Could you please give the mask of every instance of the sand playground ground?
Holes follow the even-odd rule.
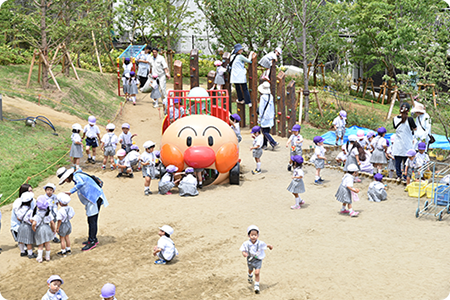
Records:
[[[40,299],[47,291],[46,279],[53,274],[59,274],[65,281],[62,287],[70,299],[99,299],[101,287],[109,281],[117,286],[117,299],[384,299],[443,299],[450,293],[449,259],[450,255],[449,218],[446,214],[441,223],[433,217],[414,218],[418,199],[408,197],[402,185],[388,183],[388,201],[377,203],[367,202],[367,188],[371,180],[366,178],[355,186],[361,189],[360,200],[353,207],[361,213],[356,219],[339,214],[340,204],[333,198],[344,173],[337,170],[324,169],[322,176],[325,180],[323,187],[314,185],[314,167],[304,166],[306,193],[300,195],[307,203],[299,210],[290,210],[295,198],[286,189],[291,180],[291,174],[286,169],[289,151],[284,145],[287,139],[276,137],[281,146],[275,151],[264,151],[262,158],[262,175],[252,175],[250,171],[256,166],[249,149],[252,142],[249,128],[243,128],[243,140],[240,144],[241,182],[239,186],[229,184],[205,187],[196,198],[181,198],[176,192],[172,195],[157,195],[157,180],[151,183],[152,196],[144,196],[143,181],[140,173],[135,173],[135,179],[116,178],[117,171],[101,171],[100,164],[92,165],[82,164],[83,170],[98,176],[104,181],[104,190],[110,205],[101,209],[99,220],[99,246],[92,251],[81,252],[81,242],[87,238],[87,225],[84,209],[76,195],[72,195],[71,205],[76,211],[71,235],[73,254],[65,258],[58,258],[59,244],[52,244],[52,261],[41,263],[21,257],[9,231],[11,205],[2,207],[2,229],[0,233],[0,292],[7,300],[26,299]],[[154,140],[159,147],[161,120],[149,96],[140,94],[137,106],[127,105],[116,125],[126,122],[131,123],[131,132],[139,134],[134,140],[141,149],[146,140]],[[238,248],[247,239],[246,228],[252,224],[259,226],[261,240],[274,246],[273,251],[267,250],[261,271],[261,294],[256,296],[247,281],[246,262]],[[158,239],[158,226],[170,224],[176,230],[172,237],[180,254],[172,264],[155,266],[151,251]],[[45,108],[46,115],[56,124],[65,127],[67,122],[58,124],[56,119],[66,119],[64,115]],[[58,185],[56,193],[70,190],[73,184]],[[42,186],[34,187],[36,197],[44,193]],[[58,183],[56,176],[51,176],[47,181]],[[88,121],[77,119],[84,126]],[[71,117],[70,123],[75,122],[76,117]],[[45,109],[36,105],[32,109]]]

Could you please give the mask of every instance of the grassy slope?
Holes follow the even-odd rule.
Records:
[[[72,77],[57,76],[57,80],[63,92],[58,91],[54,88],[44,92],[37,83],[37,68],[34,67],[30,89],[25,89],[29,67],[25,65],[0,66],[0,76],[2,80],[0,87],[0,93],[25,99],[34,102],[38,101],[38,94],[42,95],[41,104],[49,106],[57,110],[65,111],[85,119],[91,114],[96,116],[99,123],[105,125],[109,119],[113,119],[123,98],[117,96],[117,83],[114,75],[108,74],[102,75],[91,71],[77,70],[81,81],[76,80]],[[39,122],[35,128],[25,126],[24,121],[16,122],[2,121],[0,125],[0,180],[0,194],[3,194],[2,202],[12,193],[28,178],[45,169],[66,153],[70,148],[70,128],[56,128],[60,136],[53,136],[49,128]],[[42,180],[55,172],[56,168],[69,162],[68,156],[41,175],[31,179],[29,183],[35,186]],[[26,116],[4,114],[5,118],[14,119],[22,118]],[[16,194],[8,202],[14,201]]]

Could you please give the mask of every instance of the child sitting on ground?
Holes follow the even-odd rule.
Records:
[[[342,110],[339,112],[339,116],[334,119],[332,124],[335,130],[336,140],[335,144],[337,145],[339,144],[339,140],[342,140],[342,144],[343,144],[346,128],[345,129],[347,115],[346,111]]]
[[[261,159],[260,159],[263,153],[262,146],[264,141],[264,137],[261,133],[261,127],[259,126],[254,126],[251,131],[252,135],[253,140],[254,139],[252,148],[251,146],[249,150],[252,150],[252,155],[255,159],[256,165],[256,169],[251,171],[253,175],[262,173],[261,172]]]
[[[140,156],[139,151],[139,147],[136,145],[132,145],[130,149],[132,150],[126,155],[126,159],[130,162],[130,165],[134,172],[135,170],[139,171],[141,170],[141,166],[139,158]]]
[[[385,185],[381,182],[383,178],[383,174],[378,173],[374,175],[374,180],[369,186],[367,194],[368,194],[368,200],[371,201],[375,202],[379,202],[383,201],[387,199],[387,194]]]
[[[352,217],[356,217],[359,213],[354,211],[352,207],[353,199],[352,192],[356,194],[359,193],[359,189],[353,187],[354,180],[354,176],[356,176],[359,170],[355,164],[350,164],[347,168],[347,173],[343,176],[342,181],[340,185],[336,194],[335,193],[336,200],[342,203],[342,207],[340,213],[343,214],[348,214]]]
[[[299,155],[296,155],[291,157],[291,161],[293,162],[294,172],[293,170],[292,180],[290,184],[287,189],[290,192],[294,195],[295,199],[295,205],[291,206],[291,209],[300,209],[301,205],[305,203],[305,201],[300,198],[299,194],[305,192],[305,188],[303,180],[304,174],[304,173],[302,169],[303,160],[304,162],[303,157]]]
[[[64,193],[58,193],[58,201],[61,207],[58,211],[57,216],[57,220],[56,231],[60,236],[61,247],[61,251],[56,254],[64,257],[71,254],[71,246],[69,234],[70,235],[72,231],[72,226],[70,220],[74,217],[75,213],[74,209],[68,205],[71,199],[70,196]]]
[[[132,134],[129,132],[130,128],[130,125],[127,123],[123,123],[121,129],[122,127],[122,132],[119,136],[119,141],[121,144],[121,148],[125,150],[126,152],[127,153],[131,151],[131,147],[133,144],[132,139],[138,134]]]
[[[290,150],[290,158],[296,155],[302,156],[302,150],[303,138],[300,134],[301,127],[299,124],[295,124],[292,128],[292,134],[289,138],[286,144],[286,147],[291,147]],[[292,167],[292,161],[291,158],[288,166],[288,171],[291,171]]]
[[[346,144],[342,145],[342,151],[337,155],[335,159],[337,163],[341,166],[344,166],[346,162],[348,156],[346,150]]]
[[[416,151],[412,149],[411,149],[407,151],[406,155],[408,158],[405,163],[405,167],[404,174],[402,175],[406,176],[406,182],[409,186],[412,176],[413,171],[417,177],[417,170],[416,155]]]
[[[325,154],[326,150],[323,146],[324,142],[324,139],[320,136],[316,136],[312,139],[315,144],[315,152],[312,158],[313,161],[316,169],[315,184],[322,184],[324,180],[322,179],[320,174],[321,170],[325,167],[325,163],[326,159]]]
[[[47,292],[42,298],[41,300],[65,300],[69,299],[67,295],[65,293],[61,288],[61,286],[64,282],[59,275],[53,275],[48,278],[47,282],[49,290]]]
[[[255,279],[254,290],[256,294],[260,294],[260,285],[259,287],[260,279],[260,272],[262,265],[262,261],[265,257],[265,251],[268,247],[272,251],[273,246],[262,241],[258,240],[259,236],[259,229],[256,225],[252,225],[247,228],[247,232],[249,239],[241,245],[240,250],[245,258],[247,259],[248,273],[248,283],[251,284],[253,283],[253,270],[255,270]]]
[[[158,186],[159,194],[166,195],[164,194],[171,195],[171,189],[178,183],[179,179],[177,180],[174,179],[175,173],[178,169],[177,167],[173,165],[169,165],[166,169],[166,173],[164,174],[159,182]]]
[[[116,149],[118,142],[118,137],[113,133],[115,129],[115,125],[111,123],[109,123],[106,127],[107,132],[103,137],[101,140],[102,144],[101,143],[101,148],[104,152],[104,157],[103,162],[102,169],[105,170],[108,157],[110,160],[110,164],[111,170],[115,169],[114,157],[116,153]]]
[[[171,237],[174,232],[173,228],[168,225],[163,225],[159,230],[158,234],[160,237],[157,246],[154,247],[153,251],[153,255],[159,258],[155,262],[155,264],[165,264],[171,261],[178,255],[178,251],[175,247],[175,245]]]
[[[190,167],[189,167],[185,169],[185,175],[180,181],[179,186],[178,184],[179,192],[180,196],[196,196],[198,195],[197,184],[197,180],[195,176],[193,175],[194,171],[194,168]]]
[[[118,300],[115,298],[116,290],[116,286],[110,283],[108,283],[104,285],[101,290],[101,295],[99,296],[105,300]]]
[[[142,175],[144,178],[144,194],[147,196],[151,194],[150,187],[151,180],[156,178],[156,169],[155,167],[157,158],[154,152],[155,147],[155,143],[151,141],[146,141],[143,145],[145,150],[143,154],[139,157],[142,167]]]
[[[235,133],[239,144],[242,140],[242,137],[240,131],[240,125],[239,123],[241,120],[240,116],[237,114],[232,114],[229,119],[230,121],[230,126],[233,130]]]
[[[130,163],[126,157],[126,152],[124,149],[120,149],[119,151],[118,149],[117,155],[118,159],[117,166],[119,172],[117,176],[117,177],[126,176],[133,178],[133,172]]]

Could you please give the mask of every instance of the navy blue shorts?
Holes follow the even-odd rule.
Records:
[[[90,147],[94,148],[98,147],[97,139],[95,138],[86,138],[86,146],[92,146]]]

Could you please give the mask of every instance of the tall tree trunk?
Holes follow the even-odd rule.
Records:
[[[167,5],[167,16],[166,14],[167,22],[167,39],[166,37],[167,45],[167,54],[169,70],[169,72],[172,76],[172,70],[173,66],[172,62],[171,45],[171,40],[170,21],[170,12],[171,4],[168,0]]]
[[[47,29],[46,24],[47,0],[41,0],[41,6],[40,4],[41,12],[40,28],[41,32],[41,46],[40,50],[44,57],[47,62],[48,62],[48,48],[46,30]],[[48,71],[48,66],[43,61],[42,68],[42,88],[44,89],[48,89],[49,87]]]
[[[304,91],[309,91],[308,72],[308,68],[307,45],[307,10],[307,5],[305,0],[302,1],[303,5],[303,9],[302,7],[303,12],[302,33],[302,42],[303,48],[302,46],[303,63],[304,85]],[[305,114],[305,118],[304,119],[307,124],[309,121],[309,94],[307,93],[304,98],[304,104],[305,108],[304,110]]]

